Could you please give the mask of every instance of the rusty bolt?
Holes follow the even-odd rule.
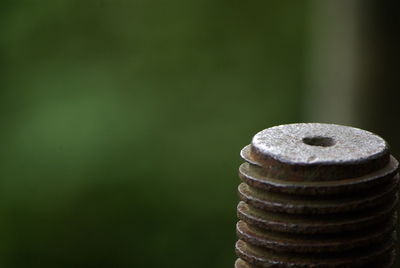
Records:
[[[364,130],[340,125],[313,123],[301,123],[276,126],[259,132],[254,136],[251,144],[243,148],[241,155],[246,162],[239,167],[239,175],[242,181],[239,187],[239,196],[241,200],[237,209],[238,216],[237,233],[239,239],[236,245],[237,260],[235,264],[235,268],[272,267],[300,267],[305,268],[334,267],[392,267],[395,259],[395,228],[397,213],[399,176],[397,159],[390,155],[387,143],[379,136]]]

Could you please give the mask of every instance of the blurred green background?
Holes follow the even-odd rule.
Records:
[[[308,68],[310,55],[310,1],[273,1],[255,2],[215,0],[193,1],[176,0],[168,1],[109,1],[105,0],[77,1],[66,0],[32,1],[5,1],[0,4],[0,149],[0,267],[229,267],[233,267],[238,177],[239,151],[259,130],[278,124],[309,120],[305,103],[312,92],[308,88]],[[385,135],[383,127],[376,130]]]

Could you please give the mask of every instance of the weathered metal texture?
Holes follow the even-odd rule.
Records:
[[[237,227],[237,233],[239,240],[236,245],[236,251],[239,258],[235,264],[235,268],[278,267],[300,267],[304,268],[331,267],[392,267],[395,259],[395,226],[397,219],[398,191],[400,178],[397,174],[399,165],[396,159],[390,155],[387,143],[377,135],[355,128],[330,124],[305,123],[276,126],[262,131],[255,135],[251,144],[243,148],[241,155],[246,162],[239,167],[239,175],[242,181],[239,187],[239,196],[241,200],[237,208],[239,220]]]

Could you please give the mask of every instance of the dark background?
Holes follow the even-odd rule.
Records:
[[[323,114],[323,97],[318,106],[309,101],[313,94],[308,85],[310,60],[313,56],[310,26],[319,22],[313,19],[315,1],[265,1],[259,2],[215,0],[193,1],[178,0],[166,1],[94,1],[57,0],[53,1],[7,1],[0,3],[0,267],[97,267],[232,267],[234,259],[236,192],[240,150],[257,131],[278,124],[314,120],[313,115]],[[362,6],[365,15],[360,30],[364,46],[363,55],[383,62],[368,64],[354,90],[360,103],[356,120],[348,122],[330,117],[319,121],[352,124],[372,130],[388,138],[395,152],[400,152],[397,133],[398,69],[398,54],[387,52],[397,50],[396,14],[387,13],[394,8],[373,2]],[[344,104],[339,100],[336,103],[338,112]],[[342,19],[339,11],[338,17],[329,18],[334,22]],[[383,38],[389,41],[374,42]]]

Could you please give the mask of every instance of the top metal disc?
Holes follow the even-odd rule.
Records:
[[[387,153],[388,147],[387,143],[380,137],[370,132],[356,128],[332,124],[310,123],[300,123],[296,124],[281,125],[269,128],[257,133],[252,140],[252,148],[261,154],[268,155],[273,158],[283,162],[301,164],[305,165],[309,164],[356,163],[362,162],[373,158],[377,158]]]
[[[252,141],[250,150],[251,159],[265,167],[271,167],[283,172],[286,166],[290,166],[295,173],[294,167],[299,167],[301,169],[313,166],[318,174],[326,176],[326,172],[319,173],[325,167],[331,167],[328,172],[336,178],[362,174],[381,168],[389,161],[389,151],[387,143],[380,137],[370,132],[356,128],[333,124],[311,123],[298,123],[277,126],[266,129],[256,134]],[[307,174],[302,172],[297,174],[302,177]],[[352,165],[357,170],[350,170]],[[343,170],[343,166],[347,166],[347,170]],[[333,167],[335,175],[331,172]],[[306,169],[302,171],[309,173]]]

